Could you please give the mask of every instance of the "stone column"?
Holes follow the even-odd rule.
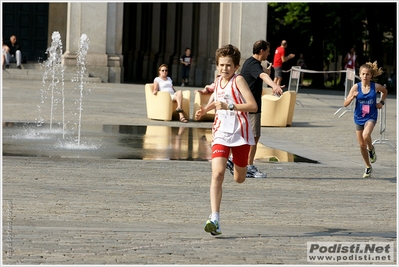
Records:
[[[108,56],[108,82],[115,83],[120,83],[123,76],[123,57],[122,53],[123,19],[123,3],[118,3],[108,3],[107,16],[107,22],[106,49],[106,53]]]
[[[68,67],[76,66],[76,55],[79,43],[79,39],[82,34],[86,34],[90,41],[88,53],[86,59],[88,65],[87,68],[90,76],[101,77],[103,82],[108,82],[108,55],[106,54],[107,24],[107,11],[108,5],[107,3],[73,2],[68,2],[67,25],[67,30],[65,52],[63,58],[63,65]]]
[[[49,12],[48,39],[48,47],[51,46],[52,40],[52,33],[57,30],[60,34],[61,39],[63,46],[63,50],[65,50],[66,31],[67,17],[67,3],[49,3]]]
[[[182,84],[182,66],[183,66],[180,62],[180,58],[185,52],[186,47],[190,47],[193,60],[189,76],[189,84],[192,85],[194,84],[194,76],[196,65],[196,58],[198,55],[193,54],[193,50],[194,50],[192,42],[192,35],[196,33],[192,31],[196,29],[193,26],[193,3],[183,3],[182,8],[181,38],[181,42],[178,47],[182,48],[177,52],[178,57],[177,66],[178,74],[178,78],[175,84],[178,85]]]
[[[267,26],[267,2],[261,3],[249,3],[243,2],[239,3],[233,2],[221,2],[220,12],[219,35],[219,47],[227,44],[231,44],[239,48],[241,53],[241,66],[246,59],[252,55],[252,49],[254,42],[261,39],[266,40]]]
[[[176,33],[177,23],[176,17],[177,17],[177,3],[169,3],[167,10],[167,20],[168,26],[166,30],[166,40],[165,57],[165,61],[168,65],[169,69],[169,73],[175,85],[179,84],[178,75],[177,60],[179,57],[180,52],[176,50],[178,45],[176,43],[178,38]]]
[[[194,69],[195,73],[195,86],[200,86],[204,84],[208,84],[212,83],[214,79],[213,75],[215,68],[213,61],[217,45],[218,27],[216,26],[218,22],[218,13],[215,17],[214,10],[215,5],[211,3],[200,4],[200,8],[198,13],[198,31],[196,34],[198,37],[196,41],[197,51],[194,55],[196,58],[196,64]]]

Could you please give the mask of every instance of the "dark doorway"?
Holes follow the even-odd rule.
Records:
[[[48,32],[48,17],[49,3],[3,3],[3,37],[5,42],[8,42],[11,35],[16,35],[18,41],[20,45],[23,58],[23,61],[37,61],[45,58],[45,53],[47,48]]]

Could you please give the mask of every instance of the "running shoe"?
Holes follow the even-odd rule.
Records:
[[[247,167],[247,171],[246,178],[266,178],[267,176],[266,174],[260,171],[253,165]]]
[[[232,159],[229,159],[227,160],[226,169],[228,169],[233,176],[234,174],[234,163],[230,160]]]
[[[211,221],[209,218],[205,224],[204,229],[207,232],[212,234],[210,235],[218,235],[222,234],[218,221]]]
[[[365,171],[363,175],[363,178],[369,178],[372,172],[372,167],[370,166],[371,167],[367,167],[366,166]]]
[[[375,152],[374,145],[371,150],[368,150],[370,159],[371,164],[372,163],[376,162],[377,158],[377,156]]]

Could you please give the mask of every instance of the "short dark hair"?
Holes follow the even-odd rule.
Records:
[[[253,46],[253,54],[260,54],[260,50],[267,50],[268,47],[270,47],[270,43],[264,40],[259,40],[255,42]]]

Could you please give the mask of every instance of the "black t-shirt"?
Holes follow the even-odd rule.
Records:
[[[18,42],[15,43],[13,47],[11,43],[11,42],[6,43],[7,47],[8,46],[10,50],[9,52],[10,54],[15,56],[17,50],[21,50],[20,46]]]
[[[184,65],[182,66],[190,68],[191,66],[191,61],[192,57],[191,53],[190,56],[188,56],[185,54],[183,54],[180,59],[184,62],[188,63],[188,66]]]
[[[263,73],[263,68],[260,61],[259,61],[252,56],[246,60],[243,65],[240,74],[243,76],[247,83],[255,99],[258,106],[258,110],[254,113],[261,113],[261,101],[263,86],[263,81],[260,77],[260,74]]]

